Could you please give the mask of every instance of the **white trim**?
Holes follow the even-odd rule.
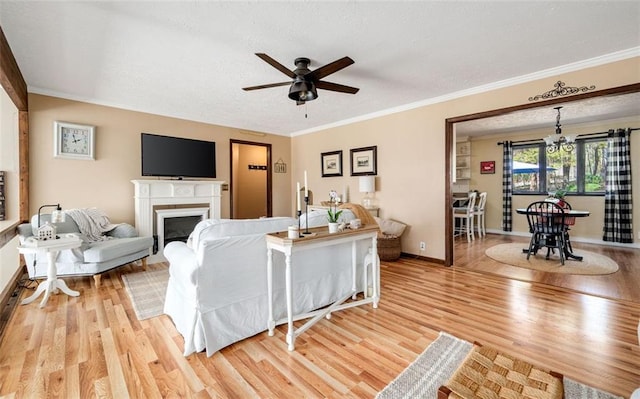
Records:
[[[518,77],[503,80],[469,89],[459,91],[380,111],[359,116],[320,126],[291,133],[275,132],[264,132],[270,134],[288,137],[293,137],[376,118],[446,101],[528,82],[548,77],[615,62],[640,56],[640,47],[635,47],[619,51],[561,66],[547,69]],[[77,96],[29,85],[27,92],[31,93],[55,97],[138,112],[160,115],[152,111],[138,107],[126,106],[122,104],[81,96]],[[182,119],[209,124],[216,124],[215,121],[200,119],[191,119],[179,114],[160,114],[163,116]],[[240,127],[228,126],[242,130],[246,130]]]
[[[503,80],[480,86],[455,92],[384,110],[324,125],[291,133],[291,137],[298,136],[376,118],[448,101],[472,95],[479,94],[502,88],[513,86],[549,77],[593,67],[640,56],[640,46],[628,49],[561,66],[547,69],[529,74]]]

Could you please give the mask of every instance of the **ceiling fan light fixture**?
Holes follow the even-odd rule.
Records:
[[[310,101],[314,100],[318,97],[316,88],[313,82],[302,80],[297,79],[291,86],[289,92],[289,98],[295,101]]]

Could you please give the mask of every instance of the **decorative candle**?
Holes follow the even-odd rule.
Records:
[[[304,192],[305,198],[308,198],[308,185],[307,172],[305,169],[304,174],[304,188],[305,194]]]
[[[342,202],[344,203],[348,202],[347,189],[347,185],[344,185],[343,191]]]
[[[298,181],[297,184],[296,196],[297,202],[297,211],[300,211],[301,209],[300,189],[300,184]]]

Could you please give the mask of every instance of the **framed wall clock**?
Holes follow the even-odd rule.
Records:
[[[55,121],[54,124],[54,158],[86,160],[95,160],[95,126],[84,125]]]

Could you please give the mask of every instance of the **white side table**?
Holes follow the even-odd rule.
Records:
[[[57,293],[59,288],[64,293],[71,296],[78,296],[80,292],[69,289],[65,282],[57,277],[56,259],[60,250],[79,248],[82,242],[78,236],[74,235],[68,235],[57,239],[49,240],[36,240],[32,238],[28,239],[24,244],[18,247],[19,253],[30,253],[42,250],[46,252],[48,261],[47,280],[39,284],[35,292],[30,296],[21,302],[22,305],[28,304],[32,302],[40,296],[44,292],[44,296],[40,304],[40,308],[44,307],[51,293]]]

